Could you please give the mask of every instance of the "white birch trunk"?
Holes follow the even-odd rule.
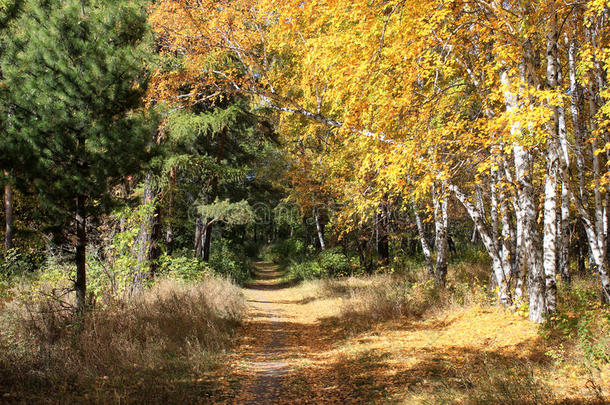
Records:
[[[479,210],[471,203],[463,192],[455,185],[449,183],[448,187],[462,204],[475,224],[485,247],[492,260],[492,269],[497,282],[498,290],[498,300],[504,305],[510,305],[510,297],[508,291],[508,287],[504,276],[505,272],[502,267],[502,262],[500,254],[497,249],[497,243],[493,239],[484,218]]]
[[[568,181],[564,178],[562,183],[561,194],[561,213],[559,239],[560,241],[559,261],[558,259],[559,269],[562,279],[565,283],[570,284],[571,280],[569,257],[569,231],[570,211],[569,207],[570,199]]]
[[[322,228],[320,223],[318,211],[315,207],[313,211],[314,216],[317,234],[319,241],[321,250],[325,250],[326,246],[324,241],[324,237]]]
[[[549,151],[549,159],[545,184],[544,219],[543,252],[544,264],[546,305],[547,312],[554,312],[556,309],[556,274],[557,252],[557,175],[556,158],[553,153]]]
[[[557,128],[560,148],[559,155],[559,162],[561,169],[561,214],[558,223],[558,266],[563,281],[569,285],[571,278],[569,268],[569,224],[570,220],[569,191],[569,180],[570,182],[569,170],[571,166],[569,150],[570,148],[567,136],[566,119],[566,109],[563,100],[560,100],[557,110],[558,117]],[[561,62],[559,56],[559,52],[555,48],[556,73],[558,90],[565,91],[563,77],[561,69]],[[556,46],[558,46],[559,37],[556,37]]]
[[[530,171],[531,159],[530,152],[516,141],[513,147],[518,200],[518,211],[521,211],[522,216],[517,218],[524,222],[522,232],[524,248],[527,253],[527,261],[529,269],[529,319],[538,323],[543,321],[546,310],[545,302],[543,270],[541,257],[537,242],[539,238],[536,221],[537,217]],[[508,89],[509,81],[507,72],[502,72],[500,78],[503,85],[507,87],[504,95],[507,113],[516,115],[518,110],[517,97]],[[513,120],[510,129],[513,139],[518,139],[522,131],[521,123],[517,120]],[[521,79],[524,83],[524,69],[521,68]]]
[[[578,178],[578,184],[579,188],[578,193],[579,198],[583,200],[585,193],[584,172],[585,164],[585,159],[583,149],[584,134],[583,136],[584,126],[578,105],[581,101],[582,90],[577,81],[576,70],[576,63],[575,59],[577,51],[575,41],[570,41],[566,36],[566,42],[568,42],[568,67],[570,86],[570,110],[572,118],[574,133],[574,150],[576,158],[576,166]]]
[[[492,168],[491,172],[490,189],[490,208],[491,236],[493,240],[496,245],[496,251],[501,252],[501,248],[500,243],[498,232],[499,227],[498,218],[498,198],[497,194],[498,172],[497,168]],[[492,287],[497,287],[500,283],[496,276],[497,269],[492,269]],[[500,257],[502,255],[500,252]]]
[[[425,260],[428,274],[433,280],[435,277],[435,273],[431,250],[426,238],[425,231],[419,210],[419,207],[415,204],[413,204],[413,209],[421,245]]]
[[[556,312],[557,299],[556,294],[557,290],[556,283],[557,249],[557,183],[559,158],[557,141],[559,137],[559,112],[557,106],[551,106],[553,113],[551,120],[547,124],[549,131],[549,137],[547,143],[547,170],[545,182],[544,216],[543,235],[543,262],[545,281],[545,301],[547,313]],[[547,35],[547,45],[546,49],[547,69],[546,73],[548,85],[552,91],[557,91],[557,73],[556,56],[557,52],[556,23],[556,13],[551,18],[549,31]]]
[[[502,243],[501,252],[501,264],[504,277],[506,283],[508,299],[510,299],[509,293],[510,291],[510,279],[513,269],[513,263],[511,262],[511,258],[514,254],[513,249],[513,241],[515,237],[509,214],[509,201],[510,195],[506,188],[507,187],[502,187],[500,195],[500,212],[502,224],[501,245]],[[505,165],[504,156],[502,156],[501,166],[503,169]]]
[[[447,271],[447,249],[448,245],[447,234],[448,221],[446,187],[444,183],[441,185],[433,188],[435,228],[435,246],[437,255],[436,260],[436,266],[435,273],[437,282],[441,288],[445,286]]]
[[[607,304],[610,303],[610,277],[608,273],[608,268],[606,260],[606,253],[607,245],[603,234],[603,230],[596,228],[594,223],[588,211],[579,199],[573,198],[573,200],[581,216],[585,231],[588,240],[592,258],[599,276],[601,287],[601,301]]]

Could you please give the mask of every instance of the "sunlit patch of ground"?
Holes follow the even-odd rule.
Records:
[[[496,307],[477,305],[435,311],[420,319],[403,319],[370,324],[365,331],[356,333],[351,329],[342,309],[349,295],[338,292],[330,294],[323,282],[311,282],[298,285],[278,285],[281,275],[274,266],[259,264],[259,277],[244,290],[250,305],[248,319],[241,331],[241,343],[232,355],[232,374],[242,384],[229,403],[261,403],[310,404],[333,403],[403,403],[407,404],[466,403],[597,403],[586,373],[578,374],[568,368],[557,369],[545,353],[547,348],[536,326],[519,315]],[[365,288],[372,280],[349,279],[344,281],[346,289]],[[610,382],[607,367],[597,381]],[[604,392],[610,392],[610,385],[601,386]]]

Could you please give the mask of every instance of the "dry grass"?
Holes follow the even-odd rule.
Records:
[[[490,293],[478,283],[469,283],[453,279],[449,280],[448,288],[444,290],[438,288],[433,281],[422,278],[417,278],[412,275],[394,275],[381,274],[367,277],[352,277],[341,279],[330,279],[306,282],[301,289],[317,292],[309,294],[320,299],[335,297],[341,297],[340,313],[335,317],[337,321],[353,331],[361,331],[380,322],[394,319],[407,318],[419,318],[471,306],[490,302]]]
[[[506,405],[550,405],[558,402],[554,393],[534,372],[536,365],[517,358],[510,362],[494,360],[485,361],[483,366],[477,369],[467,368],[460,370],[454,370],[456,376],[452,381],[445,382],[441,381],[436,390],[431,394],[429,399],[423,400],[423,404],[453,404],[457,402],[469,405],[501,404]]]
[[[581,291],[596,291],[591,280],[576,280],[570,290],[560,289],[562,305],[550,339],[538,326],[528,321],[524,313],[496,306],[494,293],[484,286],[484,266],[457,265],[451,268],[447,291],[440,291],[416,274],[388,275],[312,281],[301,284],[294,292],[303,297],[294,301],[304,307],[299,313],[318,315],[321,338],[312,345],[312,350],[295,379],[293,399],[303,397],[315,397],[322,403],[329,397],[345,403],[384,403],[388,401],[409,404],[607,404],[610,364],[603,359],[593,364],[583,354],[583,348],[591,352],[604,351],[602,345],[607,342],[601,311],[594,294],[581,297]],[[306,340],[314,341],[316,335],[308,334]],[[573,333],[558,333],[556,327]],[[592,321],[582,323],[584,314]]]
[[[199,284],[187,285],[171,280],[163,280],[130,301],[120,301],[77,318],[60,301],[47,297],[15,299],[4,308],[0,322],[0,393],[5,401],[54,402],[59,398],[65,401],[108,403],[126,402],[137,403],[163,403],[170,393],[172,401],[204,396],[206,391],[214,389],[205,376],[218,365],[216,353],[229,346],[235,329],[245,310],[245,302],[240,289],[227,280],[209,277]]]
[[[419,317],[433,305],[438,305],[440,293],[432,282],[428,282],[412,284],[404,278],[381,275],[369,279],[365,285],[355,287],[352,283],[342,284],[336,281],[328,281],[326,288],[336,291],[351,285],[347,293],[341,311],[341,316],[354,324],[365,324],[403,317]]]

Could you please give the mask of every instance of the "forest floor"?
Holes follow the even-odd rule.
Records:
[[[583,367],[568,365],[555,366],[547,353],[549,348],[540,335],[537,327],[518,314],[491,306],[479,305],[437,311],[424,317],[381,322],[353,323],[342,310],[345,301],[351,299],[342,288],[320,288],[320,281],[297,285],[286,280],[276,266],[259,262],[254,280],[243,288],[250,308],[235,350],[230,355],[230,369],[226,370],[237,383],[231,387],[236,391],[225,396],[225,402],[243,404],[399,403],[411,404],[496,403],[566,404],[605,403],[602,396],[610,392],[610,369],[604,369],[596,377]]]
[[[210,278],[189,286],[168,279],[149,290],[143,298],[123,307],[114,306],[91,313],[88,326],[80,332],[56,334],[57,312],[43,311],[35,323],[13,302],[0,319],[0,404],[96,403],[101,404],[371,404],[610,404],[610,362],[588,363],[582,351],[608,353],[592,340],[550,336],[539,326],[528,321],[524,313],[496,306],[486,289],[480,291],[473,280],[466,290],[440,291],[427,282],[413,284],[389,274],[295,282],[271,263],[257,262],[253,280],[240,288],[224,279]],[[16,319],[21,319],[21,334],[37,331],[38,340],[17,340],[11,332]],[[233,312],[235,319],[229,322],[222,317]]]

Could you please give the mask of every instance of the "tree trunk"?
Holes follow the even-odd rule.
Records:
[[[498,233],[499,228],[498,217],[498,213],[499,207],[498,207],[497,184],[499,182],[497,169],[492,168],[491,172],[490,191],[490,218],[491,236],[496,246],[496,250],[501,253],[501,248],[500,241]],[[496,276],[497,270],[492,269],[491,280],[492,278],[492,287],[499,286],[498,280]]]
[[[506,291],[499,293],[499,299],[503,304],[508,305],[511,303],[510,290],[510,280],[509,278],[512,273],[513,265],[510,258],[514,256],[513,245],[514,233],[509,212],[509,201],[510,195],[505,186],[501,186],[499,195],[500,201],[500,211],[502,227],[501,240],[501,259],[500,257],[501,262],[498,271],[501,271],[502,281],[502,286]],[[503,155],[502,154],[501,167],[504,167],[506,163]],[[500,178],[498,177],[496,179],[500,184]]]
[[[137,264],[132,277],[132,293],[142,288],[145,281],[153,276],[157,268],[156,261],[160,254],[159,242],[161,238],[160,214],[160,208],[156,200],[157,195],[157,191],[153,186],[152,173],[147,173],[145,177],[144,192],[142,203],[145,205],[155,204],[153,210],[143,218],[140,225],[140,229],[137,240]]]
[[[554,114],[548,124],[549,134],[547,145],[547,166],[545,184],[543,250],[543,262],[545,281],[545,297],[546,313],[552,313],[556,311],[557,290],[556,283],[557,249],[557,184],[559,157],[557,141],[559,137],[559,112],[557,106],[551,106]],[[547,62],[547,82],[551,90],[557,91],[557,41],[556,12],[551,18],[549,31],[547,35],[547,46],[546,50]]]
[[[426,238],[425,231],[422,220],[420,215],[418,206],[414,202],[413,207],[414,213],[419,236],[420,237],[421,245],[425,260],[429,276],[433,279],[435,278],[435,272],[434,265],[432,259],[432,255],[431,250]]]
[[[177,171],[175,168],[170,171],[169,176],[169,196],[167,206],[167,216],[168,220],[166,224],[165,238],[165,242],[167,250],[167,255],[172,255],[174,248],[174,237],[173,228],[171,220],[173,217],[175,195],[176,181]],[[161,222],[159,219],[159,225]]]
[[[167,254],[171,256],[173,252],[174,246],[174,236],[173,229],[171,223],[168,223],[166,228],[165,237],[165,241],[167,248]]]
[[[153,278],[157,274],[159,266],[158,260],[161,254],[161,249],[159,243],[162,237],[161,218],[161,207],[158,202],[154,201],[155,207],[152,217],[150,219],[150,228],[151,232],[150,245],[148,251],[148,255],[147,259],[149,264],[149,277]]]
[[[204,230],[203,237],[203,242],[202,257],[205,262],[209,262],[210,256],[210,249],[212,237],[212,233],[213,225],[209,222],[213,219],[209,218]]]
[[[382,204],[380,212],[377,216],[376,230],[377,232],[377,249],[378,257],[379,261],[383,264],[387,264],[389,260],[389,252],[388,229],[388,221],[387,214]]]
[[[531,181],[530,164],[531,157],[529,152],[524,149],[521,145],[515,145],[515,164],[517,171],[517,180],[520,186],[518,190],[520,205],[524,212],[524,228],[523,233],[525,250],[528,254],[529,280],[528,286],[529,298],[529,319],[538,323],[543,322],[546,311],[545,296],[544,270],[541,262],[540,253],[537,242],[539,238],[537,227],[537,213],[533,195],[533,186]]]
[[[9,180],[8,174],[9,173],[5,172],[7,182],[4,187],[4,198],[5,220],[5,249],[13,249],[13,193],[12,186]]]
[[[577,234],[577,270],[579,275],[585,276],[587,271],[586,264],[586,259],[589,251],[588,247],[587,236],[584,230],[583,220],[579,220],[576,225],[575,233]]]
[[[545,286],[545,299],[547,312],[551,313],[556,311],[556,294],[557,290],[556,283],[557,243],[557,194],[556,190],[557,184],[557,170],[555,157],[551,151],[549,151],[547,174],[545,185],[544,218],[544,232],[543,239]]]
[[[574,198],[574,194],[571,195],[581,217],[583,226],[587,237],[592,258],[601,283],[601,299],[603,303],[610,303],[610,277],[608,273],[608,269],[606,259],[606,253],[607,245],[603,227],[599,227],[597,223],[592,218],[580,199]]]
[[[324,240],[323,229],[320,222],[319,217],[318,210],[314,207],[313,212],[317,234],[321,250],[325,250],[326,246]]]
[[[505,305],[510,304],[510,297],[508,293],[508,287],[504,275],[506,273],[502,267],[502,262],[500,254],[497,250],[497,243],[492,239],[490,231],[481,212],[473,205],[462,191],[455,185],[449,183],[448,187],[462,204],[475,224],[482,241],[488,253],[492,259],[492,266],[498,286],[498,298],[501,303]]]
[[[559,164],[561,168],[561,214],[558,223],[558,265],[562,280],[569,285],[571,279],[569,269],[569,224],[570,220],[569,197],[569,169],[571,165],[569,151],[570,148],[567,136],[566,119],[566,108],[562,99],[560,101],[557,110],[557,131],[559,143]],[[559,36],[555,36],[555,43],[554,54],[557,82],[557,88],[563,92],[565,89],[558,49]]]
[[[85,199],[84,195],[78,195],[76,203],[76,252],[75,256],[76,268],[76,279],[74,285],[76,296],[76,311],[79,313],[83,313],[86,308],[86,246],[87,242],[86,229],[86,222]]]
[[[585,194],[585,182],[584,178],[585,160],[583,148],[585,125],[579,107],[582,97],[582,89],[577,80],[576,67],[576,55],[577,51],[575,41],[569,41],[566,36],[566,42],[568,42],[568,67],[570,86],[570,109],[574,132],[574,150],[576,158],[576,165],[578,180],[578,196],[581,200]]]
[[[515,205],[516,229],[515,252],[515,258],[512,269],[515,280],[515,290],[514,298],[517,303],[519,303],[523,300],[523,296],[525,291],[524,285],[526,272],[526,256],[524,240],[524,219],[523,212],[519,207],[519,202],[517,198]]]
[[[537,242],[540,238],[537,228],[537,215],[530,169],[531,163],[531,153],[518,143],[514,143],[513,148],[513,154],[517,187],[518,209],[521,213],[516,217],[524,222],[522,232],[524,248],[527,253],[529,272],[529,319],[539,323],[543,321],[546,312],[545,299],[544,271],[541,257]],[[520,108],[516,97],[510,90],[506,90],[504,95],[507,112],[512,115]],[[517,139],[521,136],[522,126],[519,121],[512,121],[510,129],[513,138]],[[507,72],[501,72],[501,82],[508,87],[509,81]],[[521,81],[525,84],[525,67],[523,62],[520,67]]]
[[[195,233],[194,248],[196,257],[203,258],[203,234],[202,236],[203,228],[203,224],[202,220],[201,215],[198,215],[196,219],[195,226]]]
[[[435,278],[439,286],[443,288],[445,287],[447,272],[447,258],[448,236],[447,231],[448,223],[447,206],[446,187],[445,183],[444,185],[435,187],[433,191],[434,195],[435,238],[435,246],[437,255],[436,260]]]
[[[561,213],[559,239],[560,240],[559,247],[560,247],[558,265],[563,282],[569,285],[571,283],[571,279],[569,257],[569,227],[570,223],[569,198],[569,192],[567,182],[565,179],[562,183],[561,196]]]
[[[209,262],[213,227],[211,222],[214,218],[206,218],[206,222],[203,231],[202,239],[201,256],[205,262]],[[220,167],[224,154],[225,144],[228,133],[228,128],[225,126],[222,130],[220,135],[216,157],[216,162]],[[212,180],[212,189],[210,198],[211,202],[215,201],[219,194],[218,185],[219,180],[218,173],[215,173]]]

